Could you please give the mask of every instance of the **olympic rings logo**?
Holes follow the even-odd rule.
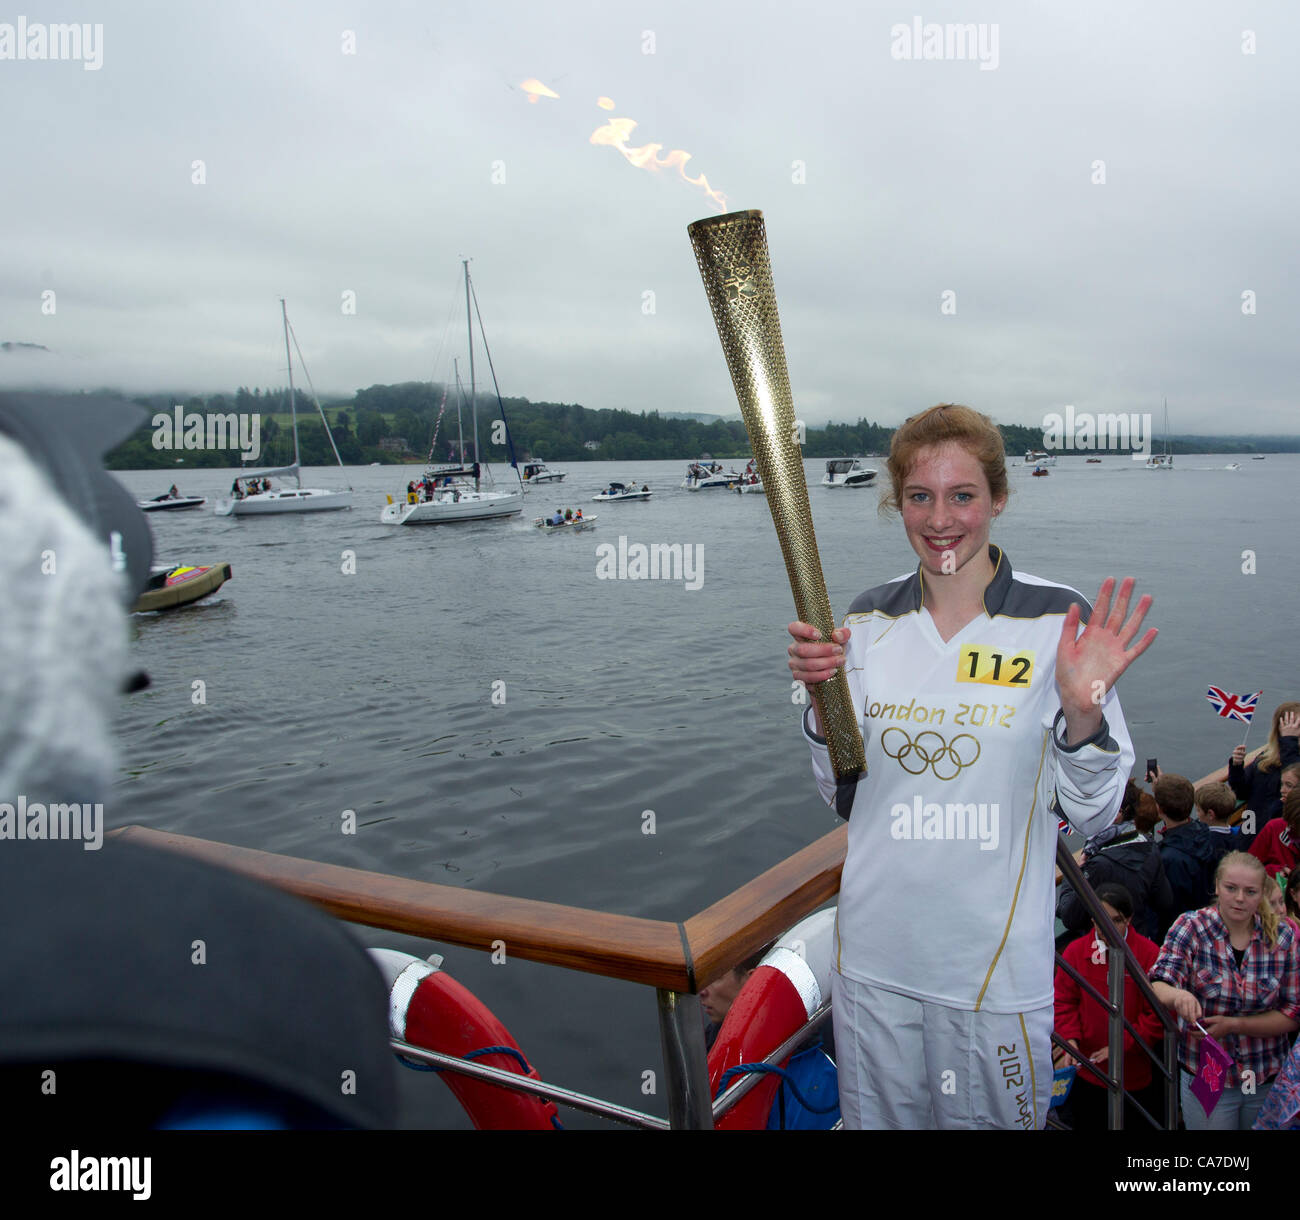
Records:
[[[945,781],[955,779],[961,770],[977,761],[982,751],[979,742],[973,735],[966,733],[955,736],[949,744],[941,734],[930,730],[924,731],[913,741],[905,731],[892,725],[881,735],[881,746],[887,756],[896,760],[909,774],[919,775],[931,768],[938,779]],[[890,748],[891,734],[897,734],[902,742]],[[971,746],[957,746],[962,741],[969,741]]]

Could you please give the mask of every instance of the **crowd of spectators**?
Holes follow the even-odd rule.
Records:
[[[1073,856],[1164,1009],[1177,1023],[1181,1123],[1188,1129],[1300,1128],[1300,1050],[1292,1051],[1300,1025],[1300,703],[1287,702],[1275,710],[1268,742],[1249,763],[1241,746],[1232,754],[1224,783],[1213,779],[1195,787],[1185,777],[1153,771],[1150,794],[1130,780],[1114,825],[1089,839]],[[1059,1115],[1073,1129],[1103,1128],[1107,1124],[1109,1018],[1088,987],[1107,996],[1108,938],[1069,881],[1062,878],[1056,911],[1061,924],[1056,989],[1057,1068],[1076,1067],[1075,1078]],[[1163,1019],[1130,975],[1125,982],[1122,1078],[1126,1093],[1125,1126],[1165,1121],[1163,1076],[1152,1065],[1162,1062]],[[1209,1037],[1223,1050],[1221,1089],[1209,1110],[1193,1088]]]

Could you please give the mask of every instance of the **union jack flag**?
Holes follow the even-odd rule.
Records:
[[[1247,695],[1235,695],[1213,686],[1209,686],[1206,697],[1215,708],[1220,717],[1237,719],[1250,724],[1262,691]]]

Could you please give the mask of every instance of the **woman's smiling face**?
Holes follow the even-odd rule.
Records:
[[[925,572],[934,575],[956,574],[972,561],[986,555],[992,518],[1004,507],[1005,497],[994,501],[981,463],[959,444],[953,442],[921,449],[902,486],[902,515],[909,542],[920,558]]]

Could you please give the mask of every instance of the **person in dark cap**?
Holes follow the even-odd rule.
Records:
[[[20,1126],[131,1130],[153,1127],[389,1127],[396,1119],[395,1065],[388,1044],[385,992],[379,973],[346,929],[306,904],[210,865],[101,835],[118,763],[110,724],[129,666],[127,613],[149,577],[153,546],[148,524],[132,498],[101,466],[102,454],[139,425],[141,409],[105,396],[0,394],[0,580],[7,597],[0,628],[0,928],[0,1096]]]

